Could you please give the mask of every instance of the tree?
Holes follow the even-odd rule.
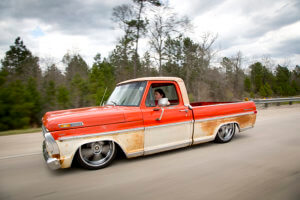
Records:
[[[266,83],[264,86],[264,90],[266,94],[266,95],[264,96],[269,97],[273,95],[273,92],[269,84],[270,83]]]
[[[60,107],[57,102],[58,86],[66,85],[65,84],[65,78],[61,71],[53,64],[51,64],[47,69],[44,74],[43,79],[43,91],[42,89],[43,102],[44,106],[43,107],[43,112],[45,112],[53,110],[58,110]]]
[[[2,66],[4,70],[8,72],[9,76],[9,81],[13,81],[17,79],[24,81],[26,81],[32,77],[36,78],[39,81],[41,77],[41,71],[38,62],[38,57],[33,56],[31,52],[27,48],[24,44],[20,37],[17,37],[15,40],[14,45],[10,46],[10,50],[7,51],[3,60],[1,60]]]
[[[63,59],[63,62],[67,65],[65,77],[66,77],[67,84],[66,84],[70,93],[70,96],[71,106],[75,108],[91,105],[88,99],[89,90],[88,92],[88,83],[89,71],[88,66],[81,56],[78,54],[72,55],[66,54]]]
[[[274,81],[274,77],[271,71],[260,63],[261,62],[256,62],[249,67],[250,69],[250,78],[253,85],[254,91],[256,93],[260,90],[261,86],[263,86],[267,83],[271,86],[271,90],[274,86],[275,87]]]
[[[37,126],[40,124],[42,104],[40,92],[41,72],[38,62],[39,59],[31,54],[30,50],[27,49],[22,40],[18,37],[15,42],[6,53],[4,59],[1,60],[2,66],[0,73],[0,94],[1,98],[0,103],[0,118],[1,116],[0,125],[0,130],[22,128],[32,126]]]
[[[166,63],[162,66],[162,73],[167,76],[171,76],[184,77],[182,73],[183,55],[183,37],[184,36],[180,35],[172,39],[169,35],[165,43],[164,54],[166,59]]]
[[[180,36],[180,32],[190,28],[190,20],[186,17],[178,18],[176,14],[169,9],[169,8],[164,7],[162,8],[158,8],[154,14],[154,16],[150,23],[149,34],[150,39],[149,43],[151,48],[154,52],[155,56],[154,57],[158,64],[159,74],[160,75],[162,75],[162,69],[163,61],[166,60],[165,55],[165,47],[166,41],[170,38],[172,34],[178,33]]]
[[[297,64],[292,72],[292,87],[298,95],[299,93],[300,95],[300,66],[298,65]]]
[[[246,92],[251,92],[252,90],[250,78],[247,76],[246,76],[244,80],[244,87]]]
[[[109,61],[115,68],[115,74],[117,82],[133,78],[134,77],[133,68],[132,56],[133,56],[132,52],[134,52],[133,49],[133,45],[132,40],[129,40],[125,38],[122,38],[116,46],[116,47],[110,55],[109,57]]]
[[[56,100],[57,98],[58,108],[61,109],[66,109],[71,107],[70,96],[70,94],[68,90],[65,86],[61,85],[63,86],[58,86],[57,91]]]
[[[88,77],[88,75],[89,71],[88,66],[82,57],[78,54],[73,55],[67,54],[63,57],[63,62],[66,66],[66,72],[65,74],[67,82],[70,83],[75,76],[77,75],[86,80]]]
[[[113,9],[113,21],[117,22],[121,24],[121,28],[125,31],[125,40],[129,39],[134,41],[135,43],[135,48],[133,58],[133,77],[136,77],[138,72],[139,57],[138,50],[139,39],[146,33],[148,22],[147,18],[143,16],[145,7],[148,6],[161,6],[161,5],[160,1],[156,0],[133,0],[135,6],[128,5],[124,5],[118,6]]]
[[[114,69],[112,65],[105,60],[101,61],[101,57],[100,54],[97,54],[94,59],[94,63],[89,77],[89,83],[90,97],[93,105],[100,105],[103,97],[103,101],[106,101],[113,90],[114,88],[115,82]]]
[[[276,88],[277,93],[283,96],[294,95],[295,95],[295,91],[291,86],[291,73],[287,67],[285,67],[278,65],[276,69],[276,74],[277,90]]]

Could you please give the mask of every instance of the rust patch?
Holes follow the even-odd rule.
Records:
[[[61,159],[60,158],[60,154],[54,154],[50,156],[53,158]]]
[[[63,166],[63,164],[65,160],[64,156],[63,158],[62,156],[59,161],[60,161],[61,166]]]
[[[218,120],[214,120],[212,121],[202,122],[201,124],[201,128],[202,130],[205,134],[205,136],[210,136],[214,134],[216,132],[214,131],[218,131],[215,129],[219,126],[220,122]]]
[[[239,123],[240,127],[240,128],[244,128],[252,126],[254,126],[254,125],[256,118],[256,114],[250,114],[252,115],[247,115],[236,117],[236,121]]]
[[[202,130],[205,134],[205,136],[211,136],[215,134],[217,130],[218,127],[222,124],[237,122],[240,126],[240,128],[244,128],[249,127],[254,125],[256,119],[256,115],[255,114],[252,114],[248,115],[244,115],[235,117],[220,119],[204,122],[201,123],[201,128]]]
[[[114,140],[119,141],[122,146],[126,152],[127,153],[129,153],[138,151],[142,151],[144,147],[144,131],[136,131],[134,132],[126,133],[116,134],[118,135],[113,135]]]

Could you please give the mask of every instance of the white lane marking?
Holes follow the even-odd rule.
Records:
[[[24,154],[14,155],[2,157],[0,157],[0,160],[14,158],[22,157],[36,155],[43,154],[40,152],[36,153]]]

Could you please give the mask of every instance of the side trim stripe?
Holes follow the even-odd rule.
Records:
[[[228,115],[219,117],[207,118],[203,119],[195,120],[195,122],[201,122],[215,120],[220,119],[233,117],[246,115],[255,114],[255,113],[253,110],[252,112],[238,113],[240,114]]]
[[[165,124],[161,125],[151,126],[145,127],[145,129],[149,129],[156,128],[165,127],[179,125],[190,123],[193,123],[193,121],[185,121],[183,122],[173,123],[169,124]]]
[[[86,134],[84,135],[74,136],[60,137],[59,140],[61,141],[73,139],[85,138],[89,137],[93,137],[105,135],[115,134],[129,132],[135,131],[144,130],[144,127],[140,128],[126,129],[124,130],[114,131],[98,133]]]

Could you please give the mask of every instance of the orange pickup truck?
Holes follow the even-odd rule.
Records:
[[[100,106],[66,110],[47,112],[43,118],[43,153],[47,164],[51,169],[66,168],[70,167],[75,158],[83,167],[89,169],[99,169],[107,166],[112,162],[118,150],[122,151],[129,158],[151,154],[168,150],[180,148],[214,140],[221,143],[229,142],[237,131],[241,131],[254,127],[257,110],[253,101],[237,102],[200,102],[190,103],[183,80],[175,77],[145,77],[126,81],[118,84],[108,100],[105,106]],[[156,99],[154,92],[159,90],[164,92],[164,98]]]

